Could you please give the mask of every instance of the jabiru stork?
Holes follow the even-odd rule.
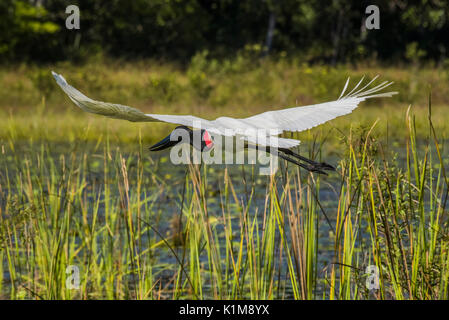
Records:
[[[209,151],[215,146],[210,134],[226,136],[244,140],[245,147],[259,149],[276,155],[309,171],[326,174],[325,170],[336,170],[333,166],[323,162],[319,163],[304,157],[290,150],[299,145],[300,141],[295,139],[279,138],[275,139],[275,146],[268,138],[265,143],[261,143],[255,135],[241,135],[242,129],[267,130],[269,138],[287,131],[298,132],[306,130],[338,117],[351,113],[361,102],[371,98],[390,97],[398,92],[379,92],[394,83],[386,81],[371,87],[377,76],[361,87],[364,76],[352,90],[345,95],[349,82],[348,78],[341,93],[340,97],[336,100],[319,104],[289,108],[272,111],[268,111],[246,118],[239,119],[228,117],[220,117],[214,120],[208,120],[190,115],[174,115],[146,114],[139,110],[128,106],[94,100],[88,97],[69,84],[63,76],[51,71],[57,83],[73,102],[84,111],[108,117],[136,122],[163,122],[180,125],[173,130],[184,130],[191,138],[196,130],[188,128],[200,129],[201,141],[200,145],[195,145],[193,138],[188,142],[201,152]],[[173,140],[170,135],[151,147],[150,151],[157,151],[167,149],[181,142],[181,139]]]

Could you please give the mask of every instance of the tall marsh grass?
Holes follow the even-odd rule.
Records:
[[[433,124],[429,102],[428,118],[416,120],[409,108],[401,124],[404,135],[396,148],[376,136],[377,122],[364,131],[350,128],[341,134],[340,149],[347,150],[339,160],[337,171],[328,177],[322,177],[282,163],[282,170],[272,177],[258,176],[256,167],[172,166],[164,156],[148,154],[139,128],[138,140],[130,146],[117,147],[108,132],[94,139],[76,133],[69,144],[58,145],[50,140],[16,139],[19,122],[12,113],[0,148],[0,297],[15,299],[359,299],[448,299],[449,259],[448,213],[446,206],[448,195],[447,159]],[[321,157],[337,147],[315,144],[305,139],[309,156]],[[80,288],[71,290],[67,284],[71,264],[80,269]],[[367,288],[367,266],[374,266],[378,271],[378,289]],[[418,122],[426,134],[417,139],[416,130]],[[325,141],[324,136],[319,136],[316,141]]]

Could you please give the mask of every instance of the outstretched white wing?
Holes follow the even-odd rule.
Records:
[[[363,77],[349,94],[344,95],[349,83],[348,79],[341,95],[338,100],[325,103],[265,112],[248,118],[238,119],[227,117],[221,117],[214,120],[208,120],[190,115],[168,115],[146,114],[137,109],[128,106],[98,101],[89,98],[67,83],[64,77],[52,71],[54,77],[57,83],[75,104],[85,111],[113,118],[127,120],[135,122],[164,122],[205,129],[213,133],[226,136],[241,136],[250,142],[256,141],[257,130],[266,130],[267,135],[276,135],[286,131],[302,131],[319,125],[337,117],[351,113],[357,107],[359,103],[369,98],[380,97],[390,97],[398,92],[379,93],[393,83],[386,81],[372,88],[368,87],[373,83],[377,76],[359,90]],[[279,138],[277,142],[279,147],[290,148],[300,144],[299,140]]]
[[[88,112],[113,118],[126,120],[136,122],[149,122],[154,121],[159,122],[165,120],[158,119],[137,109],[127,106],[94,100],[86,96],[68,83],[63,76],[52,71],[52,73],[57,83],[61,88],[76,105],[85,111]]]
[[[355,87],[346,95],[344,95],[349,83],[349,77],[346,83],[339,99],[334,101],[318,104],[300,107],[296,107],[273,111],[265,112],[248,118],[242,119],[246,123],[252,123],[264,128],[277,130],[279,134],[285,131],[301,131],[309,129],[333,119],[350,113],[362,102],[369,98],[386,97],[390,97],[398,92],[379,92],[394,83],[385,81],[374,87],[368,88],[379,76],[375,76],[369,83],[358,89],[363,81],[363,77]]]

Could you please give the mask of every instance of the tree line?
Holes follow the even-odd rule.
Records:
[[[449,25],[449,0],[379,0],[371,1],[349,0],[1,0],[0,5],[0,58],[2,63],[21,62],[49,62],[65,60],[80,61],[96,54],[128,59],[153,58],[186,62],[197,53],[205,51],[215,57],[231,56],[242,50],[251,50],[261,55],[299,56],[310,62],[334,63],[373,59],[394,63],[400,61],[432,61],[439,63],[447,60]],[[68,30],[65,23],[68,16],[65,8],[70,5],[77,5],[80,11],[80,30]],[[380,29],[368,30],[364,21],[369,15],[364,12],[371,3],[379,7]]]

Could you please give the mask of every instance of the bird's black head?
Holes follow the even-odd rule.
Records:
[[[188,143],[198,150],[202,152],[208,151],[212,149],[214,145],[214,143],[211,136],[207,130],[203,129],[199,132],[196,129],[195,131],[185,126],[178,126],[169,135],[159,142],[150,147],[150,151],[160,151],[174,146],[180,143]],[[198,132],[201,135],[197,136]],[[197,144],[197,139],[200,139]]]

